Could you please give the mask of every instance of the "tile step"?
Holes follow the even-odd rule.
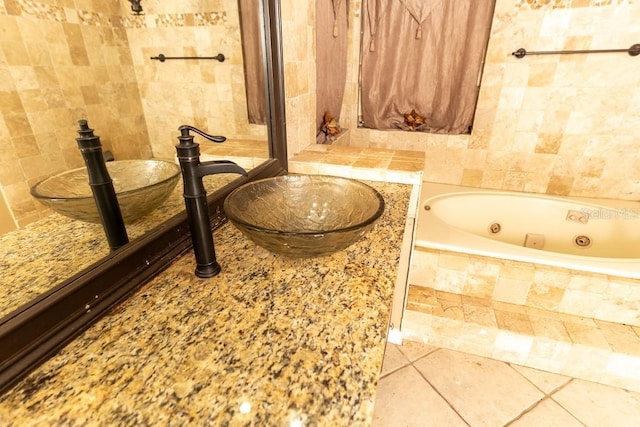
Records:
[[[421,342],[539,369],[636,391],[640,391],[640,327],[604,321],[491,300],[444,292],[428,288],[411,286],[401,328],[403,339]]]

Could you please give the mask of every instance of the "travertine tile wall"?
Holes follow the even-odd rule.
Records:
[[[50,213],[29,195],[30,186],[50,174],[83,165],[75,140],[78,119],[86,118],[101,138],[105,150],[111,150],[118,159],[143,158],[174,158],[178,125],[189,124],[232,138],[266,139],[266,126],[249,125],[247,117],[237,6],[237,2],[224,0],[166,2],[147,0],[143,2],[144,16],[132,16],[129,1],[49,0],[0,0],[0,120],[0,183],[17,223],[22,226]],[[221,51],[228,59],[223,63],[212,61],[151,61],[150,57],[163,53],[168,56],[213,56]]]
[[[316,135],[315,128],[315,107],[316,103],[315,92],[315,33],[314,29],[315,15],[315,3],[296,0],[281,0],[282,17],[283,49],[285,80],[286,109],[287,125],[287,148],[289,156],[299,153],[306,147],[315,142]]]
[[[125,30],[119,21],[113,18],[120,13],[121,2],[57,1],[37,2],[22,0],[0,0],[0,89],[0,182],[18,224],[23,226],[48,212],[29,195],[29,187],[46,176],[65,169],[83,166],[76,142],[77,120],[86,118],[101,138],[104,148],[113,151],[120,159],[150,157],[151,153]]]
[[[188,1],[170,2],[155,0],[145,0],[142,4],[146,15],[140,17],[130,16],[127,21],[127,33],[154,157],[170,158],[174,156],[179,126],[183,124],[193,125],[207,132],[233,139],[267,139],[267,126],[250,124],[248,120],[239,18],[237,0]],[[163,63],[149,59],[161,53],[167,56],[214,56],[221,52],[226,57],[223,63],[213,60],[168,60]]]
[[[640,2],[625,0],[525,0],[498,0],[496,7],[473,131],[472,135],[450,136],[357,129],[357,80],[361,1],[351,2],[351,18],[350,65],[341,125],[350,130],[349,144],[354,146],[420,150],[426,153],[424,177],[426,181],[499,189],[580,196],[592,196],[621,199],[640,199],[640,173],[638,153],[640,120],[640,57],[632,57],[625,53],[533,56],[517,59],[510,54],[521,47],[530,51],[541,50],[627,48],[640,41]]]

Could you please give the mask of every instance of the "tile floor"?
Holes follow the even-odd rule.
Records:
[[[613,427],[640,426],[640,393],[634,392],[485,358],[405,340],[402,345],[387,344],[374,411],[373,427],[448,426],[556,426],[567,427],[576,426]]]

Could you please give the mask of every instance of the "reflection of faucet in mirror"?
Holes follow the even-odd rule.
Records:
[[[102,225],[111,250],[115,250],[127,244],[129,240],[113,183],[106,166],[99,137],[93,134],[93,129],[89,128],[87,120],[78,120],[79,128],[78,132],[80,136],[76,140],[83,157],[87,170],[90,185]]]
[[[129,0],[129,1],[131,4],[131,11],[132,9],[134,15],[141,15],[143,11],[141,4],[141,0]]]
[[[181,142],[176,146],[177,156],[181,166],[183,177],[185,205],[189,223],[197,266],[195,272],[196,276],[204,278],[212,277],[218,274],[221,268],[216,259],[212,233],[210,225],[206,191],[203,184],[203,178],[208,175],[227,173],[236,173],[247,176],[247,172],[235,163],[227,160],[219,160],[200,162],[199,144],[194,142],[194,136],[188,133],[192,131],[211,141],[218,143],[223,143],[227,139],[222,136],[213,136],[189,125],[183,125],[179,127],[181,134],[177,139]]]

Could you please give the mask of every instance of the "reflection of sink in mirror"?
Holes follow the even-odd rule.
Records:
[[[162,160],[121,160],[107,163],[107,169],[112,180],[125,224],[132,222],[158,208],[167,198],[171,193],[179,180],[180,168],[177,164]],[[40,202],[61,214],[77,220],[95,223],[100,223],[100,219],[92,193],[86,167],[66,171],[52,176],[31,187],[31,194]]]
[[[373,188],[357,180],[330,176],[312,175],[287,175],[255,181],[244,185],[233,191],[224,202],[224,211],[228,218],[240,231],[257,244],[273,252],[292,257],[310,257],[327,255],[344,249],[356,242],[369,230],[384,211],[384,201],[381,195]]]

